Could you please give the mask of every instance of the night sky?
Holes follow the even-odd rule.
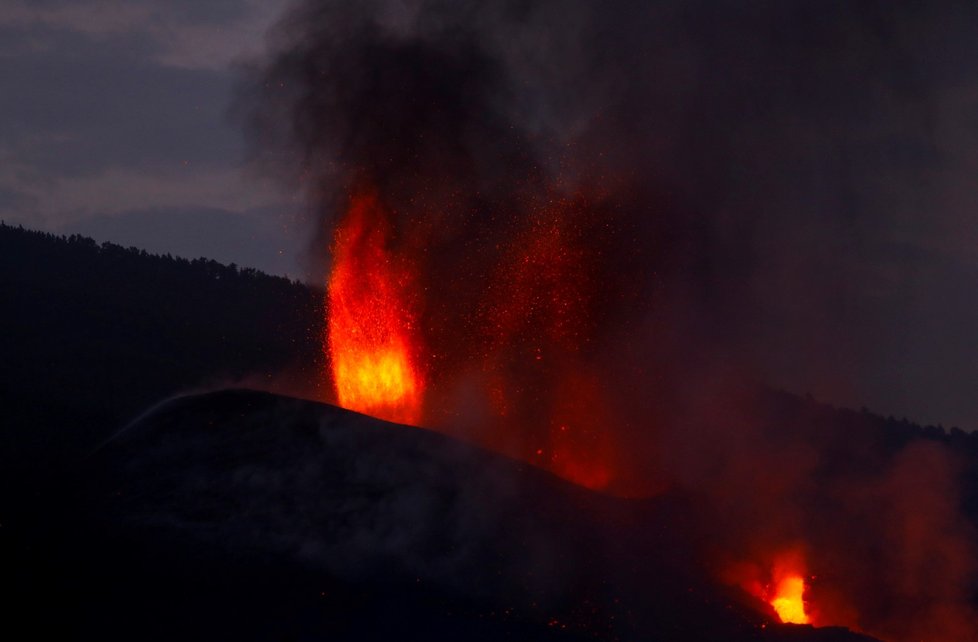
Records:
[[[722,290],[729,279],[746,293],[731,354],[751,352],[770,383],[829,402],[968,429],[978,428],[978,37],[978,11],[968,2],[710,2],[608,3],[600,20],[560,2],[513,35],[514,51],[533,50],[520,90],[537,132],[580,132],[599,115],[618,124],[599,127],[610,168],[627,168],[672,195],[712,242],[706,279]],[[300,199],[249,165],[237,87],[250,75],[245,66],[263,52],[265,33],[287,6],[285,1],[6,0],[0,7],[0,217],[9,223],[193,257],[200,256],[309,279],[315,272],[304,258],[311,234]],[[507,39],[506,23],[490,25],[500,42]]]
[[[168,2],[129,0],[14,0],[0,4],[0,206],[5,221],[60,233],[79,233],[110,241],[190,257],[204,256],[276,273],[299,275],[289,199],[243,172],[241,134],[228,115],[239,60],[262,49],[263,34],[283,7],[283,2],[225,0]]]

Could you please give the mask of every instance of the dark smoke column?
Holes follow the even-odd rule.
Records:
[[[419,337],[411,345],[424,386],[422,424],[446,428],[505,452],[525,458],[589,486],[607,487],[617,475],[609,426],[615,425],[614,372],[603,372],[597,355],[622,318],[638,310],[637,281],[621,267],[635,255],[633,227],[603,176],[581,170],[564,138],[532,131],[531,123],[542,111],[519,72],[520,52],[503,46],[501,35],[534,29],[532,10],[517,3],[483,7],[477,3],[342,3],[300,2],[276,29],[271,60],[260,67],[250,103],[251,135],[271,168],[303,190],[318,226],[311,250],[323,266],[348,252],[337,252],[337,229],[346,229],[357,193],[376,201],[374,225],[384,228],[379,251],[399,274],[412,274],[410,314],[400,314],[403,333]],[[376,322],[356,328],[357,337],[376,331]]]

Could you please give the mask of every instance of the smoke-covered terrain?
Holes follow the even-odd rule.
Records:
[[[19,520],[5,542],[28,546],[9,568],[19,589],[11,611],[14,622],[27,622],[49,608],[61,614],[58,619],[40,618],[33,628],[38,634],[105,639],[315,639],[367,640],[397,636],[466,639],[552,639],[789,640],[847,642],[868,639],[839,630],[781,626],[763,604],[713,582],[693,553],[708,537],[688,497],[670,496],[649,500],[618,500],[583,490],[526,465],[499,457],[426,431],[387,424],[335,408],[256,392],[231,391],[172,400],[109,442],[61,485],[49,488],[26,512],[35,522],[27,532]]]

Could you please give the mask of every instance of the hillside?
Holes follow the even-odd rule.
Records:
[[[163,640],[358,640],[403,639],[516,640],[661,639],[679,642],[718,639],[740,641],[858,642],[870,639],[841,630],[779,625],[767,607],[709,581],[693,552],[708,535],[690,499],[675,494],[648,500],[621,500],[583,490],[537,469],[427,431],[393,425],[329,406],[256,392],[226,391],[173,400],[110,441],[62,486],[49,489],[22,512],[5,538],[20,553],[7,561],[7,579],[19,587],[12,617],[30,622],[43,637]],[[61,618],[41,617],[54,606]]]
[[[313,382],[315,370],[320,367],[321,294],[300,283],[202,259],[190,260],[161,256],[77,236],[66,238],[0,224],[0,299],[3,303],[3,331],[0,335],[0,399],[5,427],[0,438],[0,467],[23,467],[32,470],[75,458],[156,401],[188,388],[241,381],[245,377],[258,381],[286,370]]]

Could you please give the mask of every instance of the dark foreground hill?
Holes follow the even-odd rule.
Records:
[[[253,392],[230,391],[172,400],[108,443],[71,475],[22,504],[11,522],[4,524],[6,583],[15,588],[7,619],[39,639],[156,640],[378,640],[383,639],[534,640],[641,639],[664,640],[781,640],[851,642],[870,639],[840,630],[778,625],[764,606],[707,581],[691,555],[706,534],[698,531],[693,508],[681,495],[645,500],[621,500],[586,491],[538,470],[427,431],[388,424],[329,406]]]

